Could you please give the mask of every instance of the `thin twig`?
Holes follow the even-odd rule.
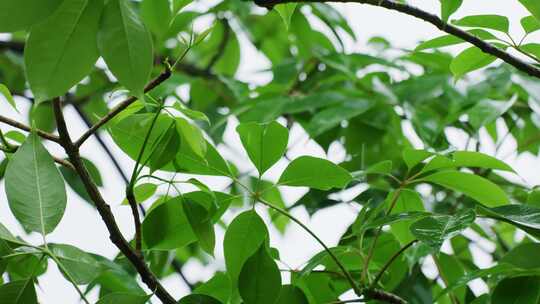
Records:
[[[54,156],[52,156],[53,160],[57,163],[65,167],[70,169],[75,170],[74,166],[67,160],[62,159]],[[15,153],[19,146],[13,146],[9,148],[1,146],[0,147],[0,151],[2,151],[6,153]]]
[[[375,287],[378,282],[382,277],[384,273],[393,262],[406,250],[418,241],[419,240],[413,240],[404,246],[399,250],[390,258],[379,272],[375,279],[374,280],[371,284],[371,288]]]
[[[0,115],[0,122],[4,123],[11,126],[27,132],[32,132],[32,128],[26,125],[14,120],[4,116]],[[38,129],[35,129],[35,132],[41,137],[60,144],[60,140],[58,136],[54,135]]]

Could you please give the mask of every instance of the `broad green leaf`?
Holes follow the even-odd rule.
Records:
[[[6,169],[5,184],[8,201],[11,210],[17,219],[27,230],[38,232],[45,235],[53,231],[60,221],[64,213],[67,201],[64,181],[51,156],[41,143],[37,135],[31,134],[24,143],[13,156]]]
[[[281,274],[275,262],[268,253],[263,242],[257,251],[250,257],[246,261],[242,268],[239,278],[238,287],[240,294],[245,304],[273,304],[279,296],[281,287]]]
[[[3,95],[4,97],[11,106],[18,112],[15,101],[10,91],[5,85],[0,83],[0,95]]]
[[[423,42],[418,45],[415,49],[415,51],[420,51],[429,49],[436,48],[444,47],[459,44],[466,42],[460,38],[453,35],[443,35]],[[496,39],[496,36],[482,29],[471,29],[468,33],[477,37],[483,40],[492,40]]]
[[[152,40],[150,34],[137,14],[131,6],[131,1],[125,0],[110,0],[105,7],[102,15],[100,28],[98,38],[98,46],[101,54],[111,71],[118,81],[136,96],[141,96],[145,86],[149,80],[153,64],[153,49]]]
[[[488,99],[483,99],[478,102],[471,108],[466,112],[469,118],[469,123],[474,127],[472,128],[478,129],[489,124],[493,122],[503,114],[507,112],[517,100],[517,95],[515,95],[507,101],[503,101]]]
[[[460,212],[454,215],[435,215],[426,217],[415,222],[410,226],[410,230],[417,239],[427,244],[435,250],[438,250],[445,240],[457,235],[473,223],[475,219],[475,213],[471,210],[465,210],[467,211]]]
[[[162,168],[175,159],[176,155],[179,150],[181,142],[181,138],[178,133],[176,128],[176,124],[172,124],[169,128],[161,137],[154,147],[152,147],[152,153],[148,162],[148,166],[150,167],[152,171],[158,170]]]
[[[308,301],[303,291],[299,288],[293,285],[283,285],[280,292],[279,296],[276,301],[275,304],[308,304]]]
[[[536,18],[540,23],[540,4],[538,1],[534,0],[519,0],[519,2]]]
[[[99,26],[99,20],[103,5],[103,0],[98,0],[90,2],[86,0],[65,0],[55,13],[38,26],[32,28],[25,45],[24,58],[27,78],[33,93],[38,102],[61,96],[90,73],[99,56],[96,39]]]
[[[49,248],[52,254],[58,259],[60,263],[59,267],[64,276],[69,280],[73,279],[76,284],[83,285],[89,283],[99,275],[100,271],[100,265],[91,255],[71,245],[59,244],[50,244]]]
[[[148,248],[158,250],[171,250],[185,246],[196,241],[197,238],[191,227],[182,205],[182,198],[178,197],[169,200],[152,209],[148,214],[142,225],[143,239]]]
[[[284,23],[287,30],[288,30],[291,22],[291,19],[295,11],[297,4],[298,3],[282,3],[284,4],[279,4],[274,6],[274,8],[278,13],[281,17]]]
[[[471,47],[466,49],[456,56],[452,61],[450,65],[450,69],[453,74],[455,79],[459,79],[463,76],[469,72],[482,68],[494,62],[497,58],[489,54],[485,53],[477,47]]]
[[[214,298],[224,303],[228,303],[231,293],[231,285],[230,280],[227,274],[222,272],[216,272],[210,280],[198,286],[193,292],[197,294],[203,294]]]
[[[249,257],[251,257],[268,238],[268,231],[263,221],[255,211],[246,211],[237,216],[231,223],[226,231],[223,243],[224,249],[224,254],[227,272],[231,279],[231,283],[236,286],[241,271],[243,266]]]
[[[200,157],[205,157],[207,150],[207,143],[205,139],[201,130],[196,126],[190,123],[186,120],[182,118],[176,118],[175,120],[178,132],[181,134],[182,142],[187,144],[196,155]]]
[[[303,186],[323,190],[328,190],[334,188],[343,188],[351,182],[352,176],[348,171],[337,165],[327,160],[309,156],[301,156],[290,163],[282,174],[279,180],[279,185],[294,186]]]
[[[176,14],[186,6],[190,4],[194,0],[173,0],[173,13]]]
[[[39,23],[52,14],[60,5],[64,1],[60,0],[51,0],[47,1],[37,0],[4,0],[0,2],[0,32],[14,32],[27,29],[33,25]]]
[[[236,128],[244,147],[251,161],[255,166],[261,176],[284,155],[288,142],[288,130],[277,122],[271,122],[267,124],[260,124],[252,122],[241,124]]]
[[[441,252],[437,254],[437,266],[439,269],[441,277],[445,277],[445,280],[449,286],[450,285],[457,281],[465,274],[465,270],[462,264],[455,255],[449,255]],[[460,287],[453,291],[453,296],[456,297],[459,302],[465,302],[466,291],[467,293],[466,287]],[[447,299],[450,300],[450,298]]]
[[[423,173],[431,171],[456,167],[455,161],[445,156],[441,155],[437,155],[428,161],[426,165],[422,168],[421,172]]]
[[[493,291],[491,298],[491,303],[494,304],[521,303],[519,304],[537,304],[540,299],[540,276],[533,276],[529,277],[506,278],[499,282]]]
[[[228,176],[232,176],[231,170],[226,162],[213,145],[212,145],[206,141],[206,154],[204,158],[202,158],[195,153],[189,146],[185,144],[181,145],[180,152],[178,153],[174,162],[174,166],[178,172],[182,172],[205,175]]]
[[[13,281],[0,286],[0,303],[5,304],[36,304],[38,303],[33,281],[33,278],[28,278],[30,279],[24,280]]]
[[[413,149],[407,148],[403,151],[402,155],[403,159],[409,170],[421,162],[433,155],[434,153],[425,150],[417,149]]]
[[[506,263],[524,269],[536,269],[540,268],[540,261],[536,257],[540,248],[540,243],[524,243],[517,246],[504,255],[500,260],[500,263]]]
[[[520,46],[520,49],[540,59],[540,44],[536,43],[529,43]]]
[[[523,29],[527,34],[540,30],[540,20],[537,19],[533,16],[528,16],[521,19],[520,22]]]
[[[156,184],[148,183],[144,183],[137,186],[133,189],[133,193],[135,197],[137,204],[140,204],[144,202],[153,196],[157,190],[158,186]],[[128,205],[129,203],[126,197],[122,202],[121,204],[124,205]]]
[[[518,204],[512,204],[508,205],[492,208],[478,208],[478,212],[488,217],[503,221],[513,225],[527,232],[536,237],[540,237],[540,208],[528,205]]]
[[[491,29],[499,31],[504,33],[508,33],[509,27],[509,21],[507,17],[498,15],[475,15],[471,16],[467,16],[461,19],[452,22],[456,25],[470,27],[478,27]]]
[[[187,198],[183,199],[183,208],[187,218],[195,235],[197,236],[199,244],[203,250],[212,255],[214,254],[215,240],[215,234],[213,226],[212,218],[209,214],[208,210],[200,204],[194,200]]]
[[[376,163],[365,170],[366,175],[367,174],[390,174],[392,169],[392,161],[387,160]]]
[[[441,4],[441,16],[443,20],[443,21],[447,22],[449,18],[452,14],[458,10],[461,5],[463,0],[440,0]]]
[[[509,165],[504,162],[493,157],[479,152],[469,151],[455,151],[452,155],[456,167],[475,167],[489,169],[493,169],[505,171],[514,172],[514,171]]]
[[[159,38],[163,37],[168,31],[170,22],[172,17],[172,14],[170,5],[169,0],[142,0],[140,8],[140,13],[143,20],[148,28]]]
[[[210,296],[201,294],[193,294],[186,296],[179,300],[178,304],[223,304],[220,301]]]
[[[482,177],[473,174],[457,171],[450,170],[446,171],[437,172],[431,175],[422,178],[422,181],[432,182],[455,191],[458,191],[489,207],[493,207],[501,205],[508,204],[509,200],[504,191],[492,182]]]
[[[148,301],[151,296],[136,294],[124,293],[118,292],[110,293],[106,295],[99,299],[99,301],[95,304],[144,304]]]
[[[417,192],[407,189],[403,189],[400,194],[393,209],[392,210],[391,215],[396,214],[401,214],[407,212],[421,212],[425,211],[424,205],[420,196]],[[392,233],[401,244],[404,245],[415,239],[411,233],[409,228],[415,219],[408,219],[400,221],[394,223],[390,225]]]

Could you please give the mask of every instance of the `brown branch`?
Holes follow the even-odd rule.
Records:
[[[52,156],[52,157],[54,161],[55,162],[65,167],[70,169],[75,170],[74,166],[68,161],[54,156]],[[0,151],[7,153],[15,153],[16,151],[19,147],[17,146],[13,146],[10,148],[0,146]]]
[[[408,302],[396,295],[382,290],[376,289],[369,289],[364,291],[364,296],[368,299],[377,300],[392,304],[405,304]]]
[[[11,126],[27,132],[32,132],[32,128],[26,125],[14,120],[4,116],[0,115],[0,122],[4,123]],[[54,135],[38,129],[37,130],[35,129],[36,133],[41,137],[60,144],[60,140],[58,136]]]
[[[298,3],[305,2],[310,3],[325,2],[348,3],[357,3],[383,7],[387,9],[397,11],[415,17],[424,21],[430,23],[442,31],[462,39],[472,44],[480,49],[484,52],[499,58],[523,72],[534,77],[540,78],[540,69],[532,64],[530,64],[489,43],[485,42],[481,39],[457,27],[447,23],[442,20],[437,16],[410,5],[395,2],[391,0],[307,0],[303,1],[299,0],[253,0],[256,4],[270,9],[275,5],[285,3]]]
[[[133,192],[133,190],[130,186],[126,190],[126,197],[131,209],[134,221],[135,231],[135,251],[139,254],[140,254],[142,245],[141,247],[142,242],[141,233],[141,223],[139,213],[137,207],[137,202]]]
[[[94,203],[109,232],[109,237],[112,241],[126,257],[131,263],[140,275],[143,282],[147,285],[150,290],[154,291],[157,297],[165,304],[172,304],[176,303],[175,299],[166,291],[157,278],[150,270],[142,258],[129,244],[123,236],[110,209],[110,207],[105,201],[91,177],[80,156],[78,147],[71,141],[63,115],[61,107],[60,100],[56,99],[53,103],[55,117],[60,137],[60,141],[75,169],[81,179],[88,194]]]
[[[117,115],[124,110],[130,105],[138,99],[132,96],[121,102],[112,109],[89,129],[73,144],[77,147],[80,147],[85,141],[101,127]],[[145,93],[153,89],[169,78],[171,75],[171,69],[167,64],[165,70],[155,78],[145,87],[144,91]]]

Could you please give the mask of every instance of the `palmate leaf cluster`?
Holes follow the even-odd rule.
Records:
[[[540,193],[504,161],[508,156],[540,154],[540,79],[530,77],[455,36],[445,35],[419,43],[415,50],[403,50],[380,36],[369,39],[366,53],[348,52],[346,45],[361,38],[335,7],[324,2],[282,3],[267,11],[249,1],[131,0],[0,0],[0,33],[11,33],[0,44],[0,91],[1,95],[0,168],[8,207],[25,232],[42,234],[43,242],[31,243],[0,222],[0,303],[39,303],[36,289],[42,276],[53,262],[88,304],[87,293],[98,289],[98,303],[170,303],[163,290],[150,288],[156,281],[182,274],[182,265],[191,261],[224,264],[209,280],[192,283],[191,293],[174,301],[184,304],[307,304],[338,303],[345,298],[370,303],[538,303],[540,299],[540,244]],[[115,208],[132,208],[136,215],[133,240],[112,260],[67,244],[47,242],[47,235],[57,229],[77,229],[60,225],[68,202],[66,191],[72,191],[99,211],[117,247],[119,238],[94,189],[102,189],[113,168],[95,164],[84,157],[99,148],[94,141],[67,141],[58,122],[64,108],[72,138],[78,131],[70,125],[80,117],[88,126],[102,126],[87,135],[111,138],[114,150],[129,157],[132,174],[127,176],[124,202],[104,201]],[[514,1],[531,13],[520,21],[524,37],[510,37],[508,17],[488,13],[455,19],[450,16],[459,11],[462,0],[441,1],[440,17],[499,49],[518,51],[531,66],[540,61],[540,45],[531,38],[540,27],[540,5],[531,0]],[[311,216],[324,209],[348,204],[355,219],[335,244],[326,243],[293,215],[306,211]],[[295,225],[320,245],[322,250],[297,268],[290,268],[272,241],[272,230],[284,234]],[[241,64],[254,49],[267,61],[268,66],[253,69],[270,78],[266,83],[239,77]],[[318,153],[295,153],[307,142],[316,146]],[[478,251],[493,261],[491,267],[479,266]],[[515,141],[513,154],[504,155],[500,149]],[[68,157],[48,151],[59,143]],[[302,197],[292,200],[290,192],[303,190]],[[458,53],[447,52],[450,45],[461,49]],[[223,243],[215,235],[224,230]],[[481,282],[482,290],[468,283]],[[146,270],[132,260],[141,259]],[[126,107],[115,113],[116,104]],[[224,261],[215,254],[223,251]],[[78,162],[78,147],[83,156]]]

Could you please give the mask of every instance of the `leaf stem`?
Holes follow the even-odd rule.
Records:
[[[371,282],[370,288],[374,288],[378,282],[382,277],[384,273],[395,260],[406,250],[417,242],[419,240],[414,240],[408,243],[395,253],[386,263],[379,272],[378,274],[372,283]]]

